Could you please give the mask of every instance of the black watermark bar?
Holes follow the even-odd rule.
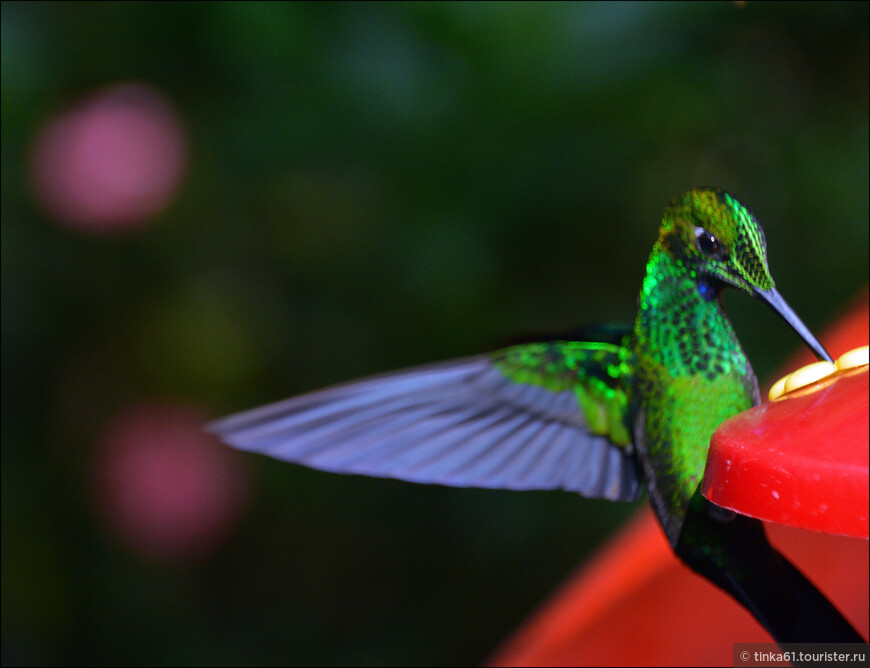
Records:
[[[792,666],[826,666],[859,667],[866,668],[868,664],[868,645],[861,643],[783,643],[782,645],[774,643],[733,643],[733,666],[742,668]]]

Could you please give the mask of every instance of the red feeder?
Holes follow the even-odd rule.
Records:
[[[868,479],[868,369],[866,365],[842,374],[836,374],[770,403],[759,406],[727,420],[713,434],[702,491],[707,500],[745,515],[797,527],[868,539]]]

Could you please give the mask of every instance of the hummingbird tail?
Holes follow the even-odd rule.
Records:
[[[691,568],[727,592],[746,608],[770,633],[778,643],[817,642],[866,642],[828,599],[786,558],[769,544],[762,522],[738,514],[724,522],[709,511],[715,508],[696,491],[675,552]]]

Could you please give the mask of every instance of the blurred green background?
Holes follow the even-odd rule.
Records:
[[[671,196],[693,185],[723,186],[751,207],[766,230],[772,274],[792,307],[817,332],[864,286],[868,272],[868,3],[301,4],[257,3],[2,3],[2,664],[468,664],[482,661],[635,509],[564,494],[458,490],[325,474],[245,454],[231,459],[248,492],[222,534],[194,556],[152,555],[115,529],[99,488],[99,445],[116,416],[135,404],[190,407],[206,419],[369,373],[479,352],[519,335],[570,328],[586,321],[629,321],[662,210]],[[103,87],[129,82],[150,86],[172,103],[187,136],[186,173],[169,206],[136,229],[78,230],[48,214],[34,193],[30,155],[45,124]],[[725,302],[760,377],[764,380],[800,343],[766,307],[731,294]]]

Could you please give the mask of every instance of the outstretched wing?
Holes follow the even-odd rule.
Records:
[[[513,346],[492,354],[427,366],[329,388],[231,416],[210,424],[207,429],[232,446],[323,470],[454,486],[515,489],[565,489],[596,498],[631,500],[639,494],[640,478],[628,435],[626,365],[621,365],[618,345],[554,341]]]

